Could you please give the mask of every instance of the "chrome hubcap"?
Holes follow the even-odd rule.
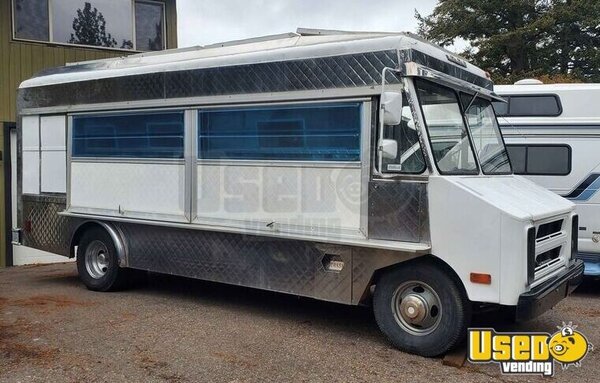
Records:
[[[110,266],[110,263],[108,254],[108,250],[104,243],[96,240],[90,243],[87,248],[85,254],[85,263],[88,274],[95,279],[99,279],[103,277],[107,272]]]
[[[435,291],[428,285],[424,283],[415,281],[410,281],[404,283],[398,287],[394,294],[392,301],[392,308],[397,323],[406,331],[414,335],[422,336],[432,333],[438,326],[442,316],[442,309],[439,297]]]

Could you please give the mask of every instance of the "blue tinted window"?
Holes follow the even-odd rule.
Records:
[[[360,139],[361,117],[360,103],[338,103],[334,104],[283,106],[258,108],[199,111],[199,158],[204,159],[284,160],[344,161],[360,161]]]
[[[153,113],[121,115],[112,115],[74,116],[73,121],[73,138],[72,153],[73,157],[107,157],[130,158],[183,158],[184,146],[184,117],[183,112],[170,112],[168,113]]]

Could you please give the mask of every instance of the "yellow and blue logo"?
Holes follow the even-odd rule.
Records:
[[[559,331],[553,334],[545,333],[498,333],[491,329],[469,329],[468,360],[473,363],[498,363],[503,374],[531,374],[547,376],[554,376],[555,363],[560,364],[564,370],[572,365],[577,367],[581,367],[581,362],[594,347],[588,340],[572,323],[564,324],[558,327]]]

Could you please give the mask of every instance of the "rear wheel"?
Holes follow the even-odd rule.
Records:
[[[95,291],[114,291],[123,288],[128,279],[128,270],[119,267],[119,261],[115,246],[111,237],[106,231],[98,227],[94,227],[86,231],[83,235],[79,243],[77,251],[77,266],[80,279],[85,284],[88,289]]]
[[[373,307],[376,320],[381,330],[398,349],[427,357],[439,356],[446,353],[464,340],[471,315],[469,302],[461,286],[445,271],[432,262],[416,262],[390,270],[381,276],[375,288]]]

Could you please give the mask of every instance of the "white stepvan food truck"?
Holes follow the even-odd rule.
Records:
[[[519,321],[538,316],[566,297],[580,281],[584,264],[574,259],[577,220],[572,203],[513,173],[491,103],[498,98],[486,73],[456,56],[413,35],[301,30],[295,33],[254,40],[75,64],[42,73],[19,86],[20,185],[20,227],[15,232],[16,243],[76,258],[81,280],[91,290],[106,291],[121,288],[135,270],[146,270],[287,293],[354,305],[372,302],[378,326],[398,348],[425,356],[441,355],[464,340],[472,311],[482,307],[510,307]]]
[[[579,246],[578,258],[585,262],[585,275],[600,276],[600,195],[598,191],[600,187],[600,114],[600,84],[544,84],[538,80],[521,80],[514,85],[495,86],[496,92],[505,97],[507,102],[495,104],[501,128],[506,138],[506,143],[515,174],[520,174],[575,203],[579,221]]]

